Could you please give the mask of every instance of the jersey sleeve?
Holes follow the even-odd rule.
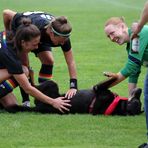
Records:
[[[138,72],[135,74],[131,74],[128,79],[128,82],[131,83],[138,83],[138,79],[141,72],[140,70],[139,72]]]
[[[40,30],[44,29],[44,27],[50,23],[54,17],[52,14],[48,14],[44,12],[38,11],[31,11],[33,12],[29,11],[31,12],[25,12],[24,11],[23,16],[25,16],[31,19],[32,23],[33,24],[37,26]]]
[[[43,51],[51,51],[52,48],[51,47],[50,43],[44,42],[39,44],[39,49],[41,49]]]
[[[135,76],[140,72],[141,66],[143,63],[144,56],[146,56],[145,53],[148,47],[148,27],[147,29],[145,28],[140,32],[139,37],[140,35],[139,40],[139,47],[138,52],[133,52],[132,49],[132,41],[130,41],[129,52],[128,59],[126,64],[124,68],[120,71],[122,75],[125,75],[123,76],[127,77],[131,75],[135,75]],[[138,80],[134,80],[132,81],[136,81]]]
[[[17,28],[21,25],[21,22],[22,18],[27,18],[31,19],[32,23],[33,24],[37,26],[40,30],[44,29],[45,26],[49,24],[49,23],[54,17],[53,15],[44,13],[45,12],[35,11],[27,11],[29,12],[17,13],[16,14],[13,18],[11,23],[11,27],[14,32],[18,29]]]
[[[21,62],[15,53],[15,52],[8,48],[4,49],[5,48],[1,49],[0,50],[0,61],[8,71],[10,74],[22,74],[23,72],[22,66]]]

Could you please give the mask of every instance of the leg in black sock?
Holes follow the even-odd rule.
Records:
[[[52,76],[53,65],[50,65],[42,64],[42,66],[40,70],[39,75],[38,82],[41,83],[47,80],[49,80],[53,77]]]

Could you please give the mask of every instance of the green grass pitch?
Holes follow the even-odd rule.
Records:
[[[14,0],[0,0],[0,29],[3,30],[3,26],[2,11],[8,8],[19,12],[37,10],[48,12],[58,16],[59,15],[66,15],[72,24],[73,29],[71,37],[73,50],[77,66],[78,80],[78,84],[79,88],[88,88],[100,81],[105,79],[102,73],[106,71],[118,72],[125,63],[127,55],[126,56],[125,46],[119,46],[111,43],[104,33],[104,23],[109,17],[116,16],[124,16],[128,25],[131,26],[132,22],[137,21],[139,18],[141,11],[146,0],[90,0]],[[143,114],[139,116],[131,117],[120,117],[114,116],[114,117],[83,115],[46,115],[31,113],[23,113],[11,114],[0,112],[0,148],[135,148],[142,143],[146,141],[146,134],[145,115]],[[69,86],[69,77],[65,61],[62,52],[59,47],[53,50],[55,60],[54,73],[54,78],[52,79],[59,83],[61,92],[65,92]],[[128,96],[127,81],[127,80],[111,89],[123,96]],[[40,65],[38,59],[32,54],[30,54],[30,61],[35,73],[35,79],[37,83],[37,76]],[[142,67],[142,73],[139,79],[138,86],[143,88],[144,77],[146,69]],[[19,103],[21,102],[21,98],[19,88],[14,91],[18,98]],[[141,99],[143,102],[143,95]]]

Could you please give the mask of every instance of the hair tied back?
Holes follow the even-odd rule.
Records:
[[[21,21],[22,26],[26,27],[30,25],[32,23],[31,20],[32,19],[27,18],[23,18]]]

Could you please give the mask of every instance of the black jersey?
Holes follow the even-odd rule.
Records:
[[[25,17],[28,18],[30,18],[32,22],[32,24],[36,25],[40,30],[44,29],[45,26],[49,24],[54,17],[53,15],[44,13],[45,12],[35,11],[30,12],[32,11],[28,12],[20,13],[18,13],[15,15],[12,21],[12,22],[11,26],[13,31],[16,31],[19,26],[21,23],[21,19]]]
[[[69,51],[71,48],[71,43],[69,38],[63,45],[54,45],[51,40],[49,36],[46,33],[46,26],[51,22],[54,17],[52,14],[48,14],[43,12],[37,11],[33,11],[35,12],[30,12],[18,13],[15,15],[12,21],[11,27],[14,32],[16,31],[18,27],[21,23],[22,18],[27,17],[25,18],[30,18],[32,22],[32,24],[36,25],[39,29],[41,32],[41,38],[39,46],[39,48],[32,51],[37,54],[38,53],[42,51],[47,51],[47,50],[51,51],[51,48],[54,47],[58,47],[60,46],[64,52]]]
[[[21,74],[23,73],[22,66],[21,62],[16,53],[15,50],[13,50],[12,46],[7,43],[6,40],[6,36],[5,32],[1,32],[0,35],[0,69],[7,69],[10,74]]]

